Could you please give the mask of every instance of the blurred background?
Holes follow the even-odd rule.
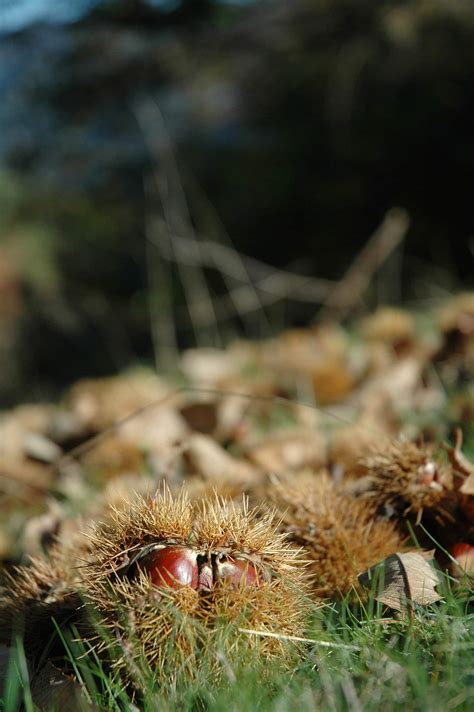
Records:
[[[78,377],[112,374],[137,363],[172,367],[177,348],[224,344],[236,337],[263,338],[290,326],[312,323],[333,301],[334,287],[353,265],[362,269],[367,282],[350,303],[351,317],[382,303],[415,305],[438,300],[454,291],[472,287],[474,240],[472,198],[474,167],[474,2],[468,0],[143,0],[0,0],[0,401],[3,407],[24,400],[51,399]]]

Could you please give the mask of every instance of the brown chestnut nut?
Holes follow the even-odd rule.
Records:
[[[451,567],[454,575],[459,576],[466,575],[471,577],[474,576],[474,546],[464,542],[460,542],[451,547],[451,554],[456,561],[456,563],[453,562]]]
[[[259,585],[259,579],[256,570],[248,561],[228,557],[224,558],[217,558],[215,563],[216,573],[216,579],[223,580],[230,582],[232,586],[237,587],[244,583],[247,585]]]
[[[187,547],[178,545],[170,545],[152,551],[148,554],[138,561],[138,566],[149,575],[153,584],[160,587],[167,586],[173,588],[178,588],[182,586],[190,586],[197,591],[199,583],[199,570],[197,562],[197,553]]]

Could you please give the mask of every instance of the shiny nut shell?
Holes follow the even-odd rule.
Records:
[[[215,569],[216,567],[216,579],[230,582],[233,586],[237,587],[243,584],[250,586],[257,586],[260,584],[258,575],[254,567],[247,560],[229,558],[221,558],[216,560]]]
[[[151,551],[137,562],[138,567],[149,575],[151,580],[154,585],[161,587],[165,586],[173,588],[178,588],[182,586],[190,586],[194,589],[198,590],[199,580],[199,568],[197,562],[197,553],[185,546],[171,545]]]

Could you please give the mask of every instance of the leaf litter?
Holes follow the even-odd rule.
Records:
[[[104,379],[81,381],[71,387],[60,404],[24,405],[2,414],[0,425],[0,493],[3,516],[0,525],[0,554],[4,562],[0,606],[0,644],[10,646],[14,628],[26,622],[35,629],[34,638],[24,637],[25,653],[43,700],[45,671],[74,678],[69,666],[59,664],[57,641],[45,659],[42,650],[52,636],[51,616],[60,627],[74,623],[84,641],[136,695],[141,685],[131,650],[162,676],[193,677],[210,658],[209,679],[219,679],[237,651],[273,656],[289,667],[296,665],[300,644],[314,640],[304,634],[308,605],[321,606],[345,597],[356,602],[371,594],[389,610],[412,616],[417,607],[434,605],[442,599],[442,572],[447,572],[457,586],[471,586],[474,555],[474,472],[470,392],[464,385],[474,371],[474,295],[456,296],[438,312],[421,315],[432,324],[425,337],[419,335],[416,315],[385,307],[353,325],[351,332],[332,322],[287,332],[263,342],[237,342],[222,350],[196,349],[182,354],[181,367],[187,386],[176,386],[170,378],[144,370]],[[139,554],[138,560],[171,546],[171,554],[189,549],[195,554],[203,589],[182,585],[169,591],[153,582],[144,570],[128,579],[116,564]],[[248,572],[231,584],[215,576],[222,571]],[[461,450],[463,433],[467,451]]]

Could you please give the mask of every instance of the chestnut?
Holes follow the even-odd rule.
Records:
[[[259,581],[257,573],[255,569],[248,561],[240,559],[236,559],[229,557],[217,557],[215,562],[216,578],[222,581],[229,581],[235,587],[239,587],[243,582],[246,585],[258,585]]]
[[[171,545],[155,549],[142,558],[138,562],[138,566],[149,575],[153,584],[160,587],[167,586],[174,588],[178,588],[182,586],[190,586],[197,591],[199,584],[199,569],[197,561],[197,553],[188,547],[179,545]]]
[[[452,567],[456,576],[460,575],[465,574],[469,576],[474,576],[474,546],[464,542],[459,542],[452,547],[450,552],[456,562]]]
[[[176,544],[168,544],[146,550],[136,559],[136,567],[147,573],[151,581],[155,586],[177,588],[184,586],[190,586],[195,590],[202,592],[209,592],[217,582],[227,581],[235,588],[241,585],[252,586],[259,586],[259,577],[257,571],[251,563],[244,559],[239,559],[220,553],[205,553],[194,550],[184,545]]]

